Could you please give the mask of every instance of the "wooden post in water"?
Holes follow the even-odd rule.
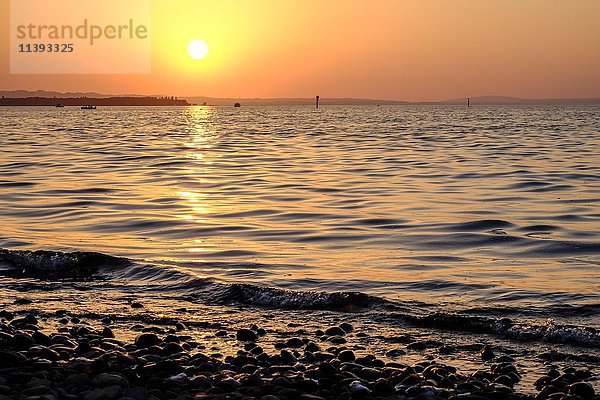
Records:
[[[317,110],[319,107],[319,103],[320,97],[318,94],[316,97],[316,106]]]
[[[470,99],[468,96],[467,101],[467,106],[470,107]]]

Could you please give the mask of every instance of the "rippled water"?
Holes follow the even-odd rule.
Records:
[[[0,247],[15,250],[88,250],[166,265],[194,275],[232,282],[246,282],[297,290],[358,291],[398,301],[419,301],[453,306],[516,307],[598,306],[600,299],[600,107],[435,107],[431,106],[341,107],[314,109],[308,107],[176,108],[102,108],[91,112],[73,108],[0,108]],[[599,322],[597,307],[593,326]]]

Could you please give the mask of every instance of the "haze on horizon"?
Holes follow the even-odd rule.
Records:
[[[471,96],[500,95],[534,98],[600,97],[600,44],[600,1],[592,0],[452,0],[376,0],[368,2],[333,0],[325,2],[314,0],[290,3],[273,0],[232,1],[153,0],[152,45],[152,74],[145,75],[10,75],[8,57],[3,57],[0,66],[0,90],[46,90],[78,92],[157,94],[185,96],[238,97],[311,97],[317,94],[329,97],[372,98],[417,101],[431,101]],[[8,55],[9,0],[0,0],[0,48]],[[205,59],[195,60],[188,55],[187,46],[193,39],[202,39],[208,44],[209,52]]]

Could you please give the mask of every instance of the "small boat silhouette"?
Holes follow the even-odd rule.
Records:
[[[86,106],[82,106],[81,109],[88,110],[95,110],[96,108],[96,106],[88,105],[84,105]]]
[[[56,104],[55,107],[60,108],[62,108],[66,106],[63,104]]]
[[[238,108],[236,107],[241,107],[241,104],[239,103],[234,103],[234,107],[235,107]]]

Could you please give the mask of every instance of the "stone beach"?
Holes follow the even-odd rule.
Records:
[[[558,400],[591,400],[600,398],[591,383],[597,379],[593,370],[554,365],[550,362],[545,363],[544,372],[527,394],[516,388],[523,374],[514,358],[506,354],[500,355],[489,345],[476,349],[481,367],[476,371],[465,371],[426,357],[420,362],[407,363],[402,360],[404,354],[438,345],[440,353],[453,350],[446,344],[397,339],[406,343],[406,349],[390,348],[384,359],[368,353],[355,351],[354,340],[368,336],[347,322],[310,331],[291,329],[283,335],[253,324],[241,328],[221,329],[214,327],[189,327],[181,321],[162,326],[136,323],[129,334],[130,340],[120,340],[122,326],[116,327],[110,315],[91,322],[60,309],[45,317],[26,312],[11,312],[3,310],[0,314],[0,400],[75,400],[258,399],[266,400],[285,399],[315,400],[322,399],[396,399],[509,400],[513,399]],[[215,340],[222,340],[231,354],[225,355],[197,340],[189,333],[193,329],[209,330]]]

